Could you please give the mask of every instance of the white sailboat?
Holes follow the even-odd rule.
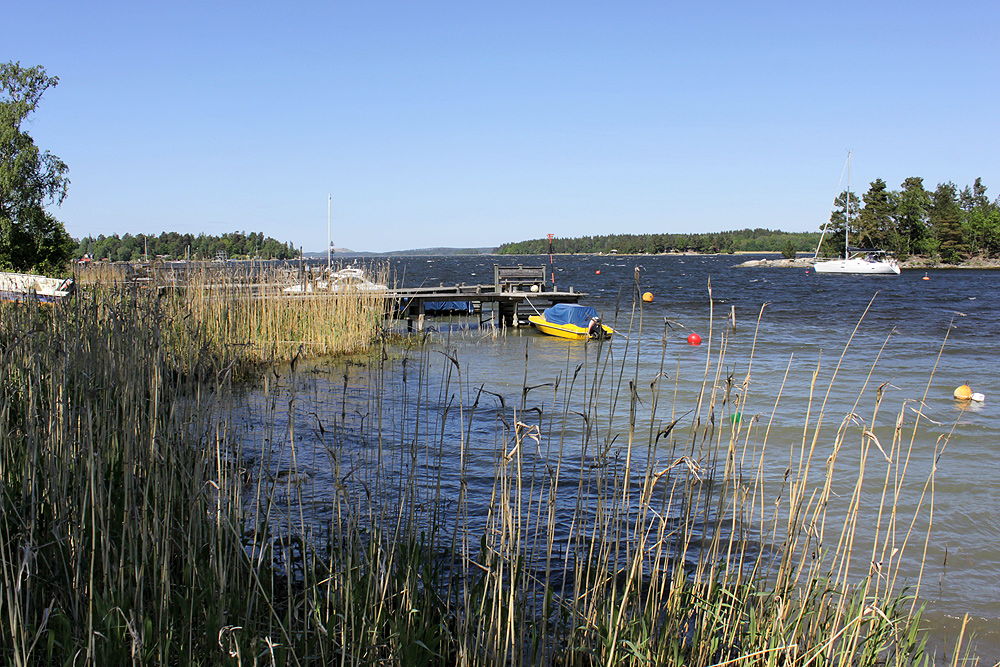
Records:
[[[816,250],[813,267],[816,273],[846,274],[897,275],[901,272],[898,263],[886,251],[879,249],[869,249],[851,248],[849,244],[850,206],[850,165],[851,153],[848,151],[847,168],[847,199],[845,207],[845,245],[843,257],[836,259],[817,261],[819,245]],[[820,246],[823,241],[821,235]]]

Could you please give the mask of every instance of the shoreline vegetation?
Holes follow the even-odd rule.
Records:
[[[881,431],[882,393],[866,389],[852,415],[824,415],[822,394],[836,386],[836,371],[817,367],[813,381],[817,396],[798,443],[768,441],[781,397],[754,396],[749,377],[727,379],[730,324],[707,333],[708,361],[699,386],[681,386],[665,372],[641,379],[627,359],[645,342],[625,337],[621,354],[596,343],[578,365],[568,360],[550,385],[515,387],[508,397],[475,388],[446,340],[425,335],[391,346],[363,295],[309,300],[217,283],[217,275],[178,291],[143,290],[97,275],[67,303],[45,309],[28,302],[0,304],[0,570],[3,662],[10,664],[191,665],[763,665],[768,666],[957,664],[973,655],[963,629],[947,646],[928,648],[919,598],[922,578],[908,579],[933,529],[930,497],[906,517],[891,501],[905,483],[933,488],[935,465],[926,479],[912,479],[910,459],[920,420],[899,413],[895,428]],[[486,499],[470,496],[468,460],[492,461],[492,491]],[[309,486],[318,466],[333,473],[333,496],[315,500]],[[616,328],[629,332],[642,328],[640,303]],[[764,481],[775,464],[789,469],[779,489]],[[841,447],[862,453],[859,464],[836,464]],[[321,460],[300,459],[304,438],[325,455]],[[949,444],[946,435],[936,442],[935,461]],[[834,442],[833,454],[816,449],[819,440]],[[333,344],[353,328],[354,344]]]
[[[883,179],[872,180],[869,190],[859,197],[843,191],[834,200],[829,220],[816,232],[791,233],[759,228],[696,234],[622,234],[565,238],[536,239],[504,244],[497,249],[500,254],[544,254],[550,252],[585,252],[589,253],[658,254],[670,250],[722,253],[751,250],[779,251],[789,258],[802,251],[814,252],[821,247],[826,256],[843,248],[848,235],[855,245],[888,251],[901,261],[916,256],[939,258],[945,264],[959,263],[971,257],[1000,258],[1000,198],[990,200],[981,179],[961,190],[952,182],[940,183],[934,191],[925,190],[922,177],[905,178],[899,190],[890,190]]]

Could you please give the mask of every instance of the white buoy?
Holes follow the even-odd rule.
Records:
[[[972,401],[979,402],[984,402],[985,398],[984,394],[980,393],[976,392],[978,393],[973,393],[970,397]]]

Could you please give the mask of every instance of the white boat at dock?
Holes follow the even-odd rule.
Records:
[[[388,291],[388,286],[372,282],[367,279],[362,269],[355,267],[348,267],[331,273],[317,279],[308,278],[294,285],[287,287],[282,291],[291,294],[316,293],[381,292]]]
[[[75,288],[75,284],[72,278],[62,279],[30,274],[7,272],[0,272],[0,300],[15,301],[34,300],[45,303],[54,303],[72,294]]]

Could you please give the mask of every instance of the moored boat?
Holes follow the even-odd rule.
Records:
[[[595,308],[578,304],[555,304],[538,315],[529,316],[528,321],[541,331],[549,335],[575,340],[581,340],[610,338],[614,332],[612,328],[603,324]]]
[[[816,273],[835,274],[900,275],[900,269],[895,259],[887,252],[881,249],[865,249],[853,248],[849,247],[851,197],[850,178],[851,153],[849,150],[846,165],[847,179],[846,202],[844,206],[844,240],[845,244],[843,257],[826,260],[818,260],[818,252],[827,229],[825,225],[820,241],[813,259],[813,268]]]
[[[314,281],[310,280],[285,288],[284,292],[293,294],[297,293],[330,292],[336,293],[357,292],[384,292],[388,290],[388,286],[375,283],[367,279],[362,269],[355,267],[347,267],[334,272],[327,277]]]
[[[45,303],[54,303],[72,294],[75,288],[75,284],[72,278],[62,279],[30,274],[7,272],[0,272],[0,300],[14,301],[35,300]]]
[[[815,262],[813,266],[816,273],[865,274],[883,275],[900,274],[900,269],[897,262],[884,251],[875,249],[867,250],[858,249],[850,252],[846,258],[841,258]]]

